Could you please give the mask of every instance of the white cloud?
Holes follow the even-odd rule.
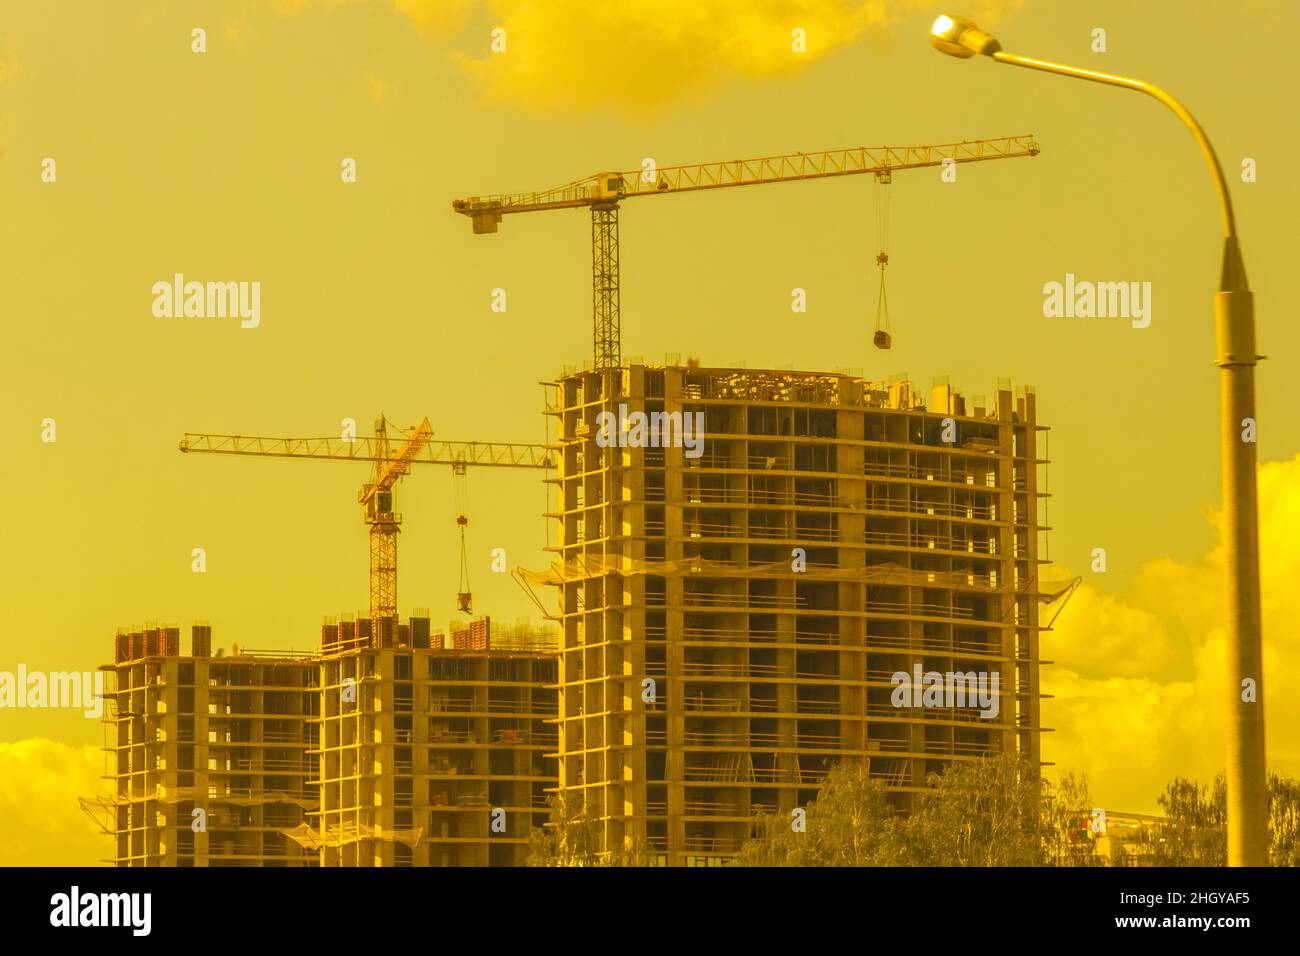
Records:
[[[1043,690],[1056,698],[1043,702],[1044,723],[1057,731],[1043,737],[1043,757],[1063,768],[1087,773],[1094,799],[1112,808],[1139,812],[1155,810],[1156,798],[1175,775],[1208,781],[1223,768],[1226,748],[1225,722],[1229,692],[1224,663],[1222,549],[1218,546],[1200,562],[1185,564],[1163,558],[1146,563],[1129,595],[1117,598],[1088,587],[1080,588],[1081,603],[1065,608],[1054,632],[1043,636],[1043,655],[1058,663],[1043,670]],[[1266,739],[1269,768],[1300,777],[1300,593],[1294,583],[1300,579],[1300,456],[1291,461],[1265,464],[1259,471],[1263,608]]]
[[[74,747],[39,737],[0,745],[0,866],[96,866],[111,853],[110,841],[79,808],[78,796],[93,796],[101,791],[105,755],[97,748],[89,746]]]

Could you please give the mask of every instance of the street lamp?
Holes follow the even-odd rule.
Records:
[[[1222,371],[1220,386],[1222,473],[1227,601],[1226,629],[1228,670],[1225,689],[1230,693],[1227,772],[1228,858],[1229,866],[1264,866],[1268,864],[1267,803],[1263,696],[1256,480],[1254,370],[1257,360],[1253,304],[1238,243],[1233,208],[1222,169],[1207,136],[1186,108],[1166,92],[1146,82],[1005,53],[996,39],[965,18],[940,15],[931,27],[931,43],[940,51],[963,59],[981,54],[1003,63],[1121,87],[1150,95],[1172,110],[1192,133],[1210,169],[1220,203],[1225,235],[1219,288],[1215,296],[1217,364]]]

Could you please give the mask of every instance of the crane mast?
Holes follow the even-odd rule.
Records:
[[[385,418],[381,417],[375,422],[376,442],[381,454],[374,461],[374,481],[362,486],[358,499],[365,509],[366,520],[369,525],[369,602],[372,621],[390,619],[397,614],[397,535],[400,530],[401,515],[393,511],[393,485],[409,471],[410,462],[432,436],[432,429],[427,417],[422,420],[395,455],[390,455]]]

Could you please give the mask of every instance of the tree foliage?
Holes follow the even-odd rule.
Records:
[[[582,798],[576,794],[561,792],[552,796],[548,802],[550,809],[550,819],[546,826],[531,828],[528,838],[529,851],[527,861],[528,866],[595,867],[602,866],[653,866],[654,856],[643,842],[637,842],[613,852],[601,852],[599,821],[588,812]]]
[[[768,815],[760,819],[755,837],[742,848],[738,865],[831,866],[1030,866],[1083,859],[1085,855],[1070,852],[1081,806],[1088,806],[1086,781],[1068,774],[1057,789],[1039,778],[1036,765],[1017,754],[954,764],[942,776],[934,775],[910,817],[892,810],[882,787],[859,765],[840,764],[832,768],[817,798],[807,808],[805,833],[795,828],[792,820]]]
[[[529,851],[527,860],[528,866],[595,866],[598,860],[597,852],[599,833],[597,822],[587,814],[582,800],[569,792],[560,792],[549,798],[550,820],[545,827],[531,829],[528,838]]]
[[[1043,808],[1046,846],[1045,853],[1047,861],[1058,866],[1104,866],[1107,861],[1095,855],[1093,842],[1088,830],[1092,822],[1092,803],[1085,775],[1063,770],[1058,785],[1047,789]]]
[[[864,766],[841,764],[831,769],[816,799],[810,802],[803,817],[766,814],[761,816],[755,826],[759,836],[743,845],[737,864],[748,866],[882,866],[896,863],[900,850],[898,826],[880,783],[870,778]]]
[[[1141,842],[1149,848],[1149,860],[1155,866],[1225,866],[1227,861],[1226,842],[1226,786],[1223,774],[1219,774],[1211,786],[1179,777],[1170,782],[1158,800],[1165,819],[1144,835]]]
[[[1153,864],[1160,866],[1225,866],[1227,862],[1226,781],[1221,772],[1210,786],[1180,777],[1170,782],[1158,801],[1166,818],[1144,837]],[[1275,866],[1300,866],[1300,781],[1272,771],[1267,780],[1270,846],[1270,863]]]
[[[816,798],[796,813],[762,815],[755,819],[752,838],[741,847],[736,866],[1091,866],[1107,862],[1096,856],[1086,828],[1091,805],[1086,778],[1066,772],[1055,785],[1041,778],[1036,765],[1021,755],[1010,754],[971,761],[953,761],[942,775],[931,775],[928,790],[917,798],[909,815],[894,810],[881,783],[871,778],[866,766],[844,763],[832,767]],[[1138,839],[1147,847],[1146,860],[1158,866],[1222,866],[1226,864],[1226,790],[1222,774],[1209,786],[1177,777],[1157,800],[1166,818]],[[653,866],[657,858],[642,842],[607,853],[600,848],[600,825],[575,794],[558,794],[552,798],[549,825],[530,831],[528,863],[533,866]],[[1270,856],[1273,866],[1300,866],[1300,781],[1274,773],[1269,774]]]
[[[1300,780],[1270,772],[1268,782],[1270,823],[1270,861],[1273,866],[1300,866]]]
[[[920,797],[905,829],[909,863],[928,866],[1043,866],[1052,842],[1043,823],[1044,814],[1040,814],[1040,796],[1043,785],[1036,765],[1015,754],[950,765],[942,776],[931,775],[931,789]]]

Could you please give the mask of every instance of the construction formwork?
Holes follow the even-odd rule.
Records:
[[[549,632],[530,638],[516,634],[494,647],[488,620],[472,622],[456,640],[431,633],[427,616],[392,629],[397,638],[390,647],[356,635],[377,630],[367,621],[344,621],[322,633],[320,733],[321,805],[306,839],[320,849],[322,866],[467,866],[524,865],[530,829],[546,822],[548,792],[555,787],[555,729],[549,722],[557,712],[555,639]]]
[[[759,812],[784,814],[812,799],[831,765],[843,761],[866,764],[898,811],[907,811],[929,775],[952,763],[1015,750],[1039,761],[1039,465],[1039,432],[1033,391],[998,387],[992,403],[968,402],[943,383],[933,387],[928,407],[907,382],[875,383],[847,374],[632,365],[611,371],[569,373],[556,382],[553,405],[562,451],[556,484],[557,562],[532,580],[559,588],[560,652],[559,791],[582,798],[606,853],[646,852],[668,865],[715,865],[736,855]],[[971,707],[894,706],[895,674],[923,671],[998,674],[1000,712],[990,720]],[[642,424],[701,413],[703,445],[658,440]]]
[[[105,667],[106,780],[111,781],[111,795],[83,801],[83,805],[113,838],[114,854],[107,862],[117,866],[310,866],[318,859],[282,834],[301,823],[317,803],[315,767],[307,752],[315,748],[313,719],[318,701],[315,663],[308,656],[277,652],[211,657],[211,629],[197,625],[192,632],[192,655],[181,657],[179,628],[147,628],[116,635],[114,663]]]

